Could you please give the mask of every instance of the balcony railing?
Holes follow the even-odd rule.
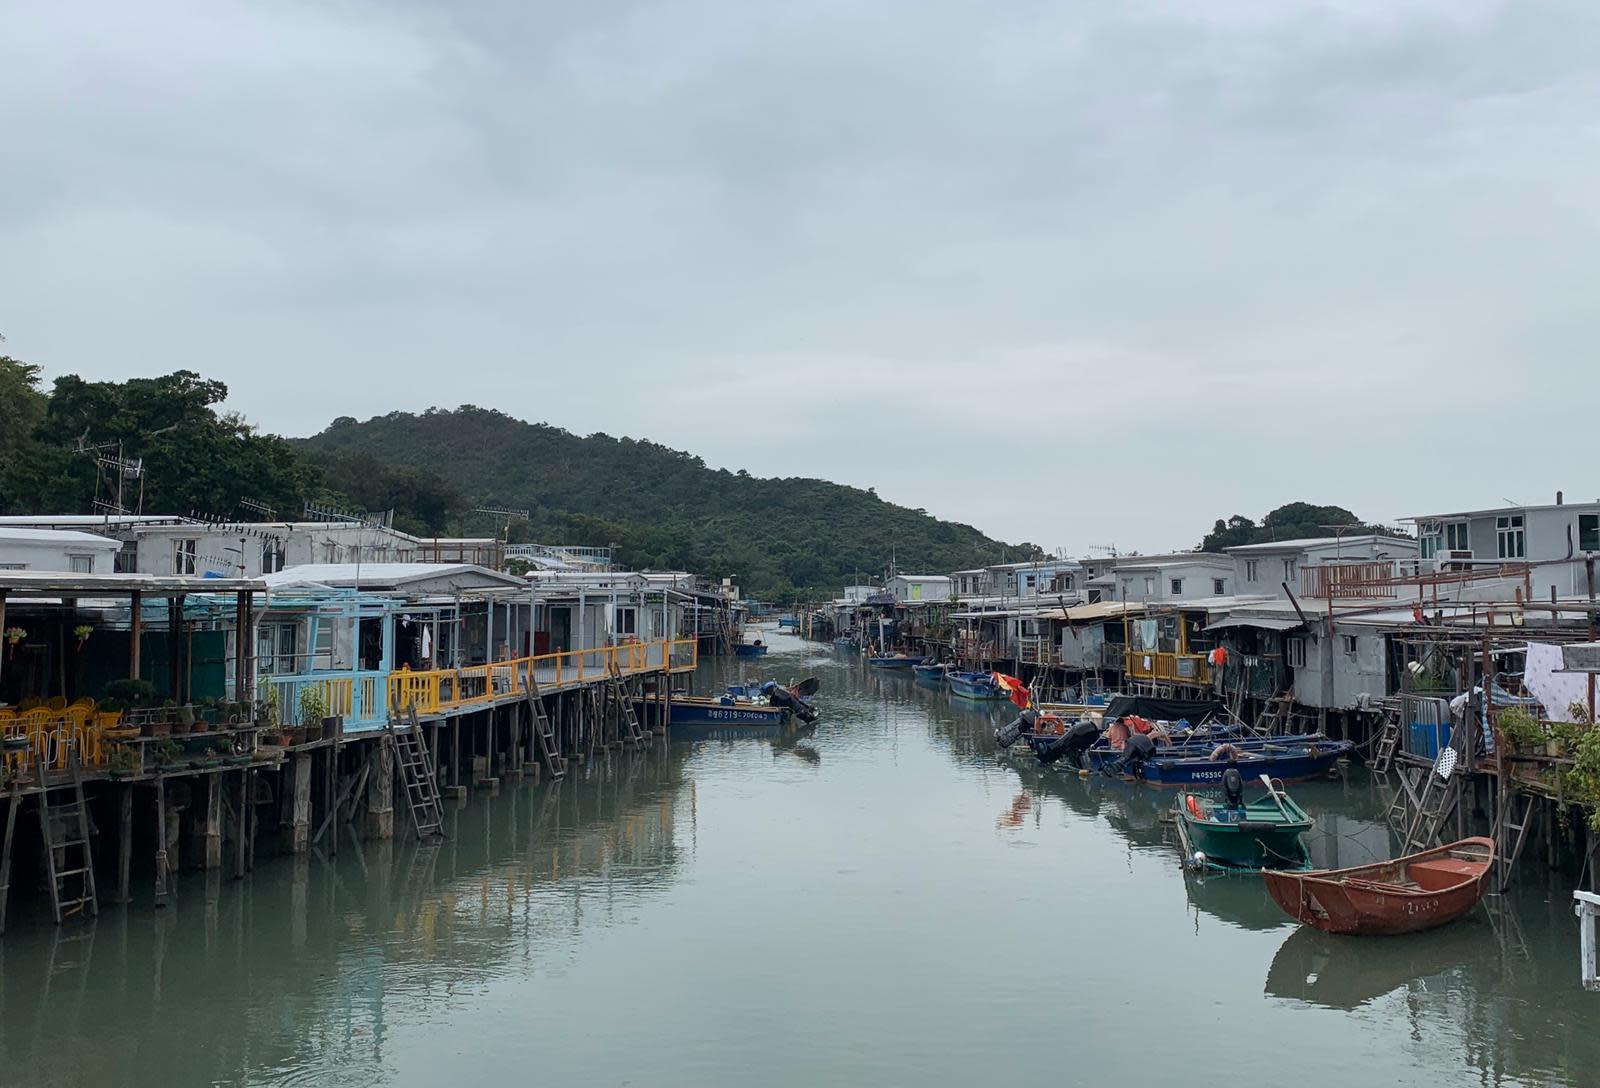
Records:
[[[1127,674],[1130,678],[1197,685],[1209,684],[1210,672],[1205,657],[1201,655],[1148,651],[1130,650],[1127,655]]]
[[[1302,596],[1321,599],[1377,599],[1394,598],[1398,595],[1395,583],[1396,565],[1392,560],[1314,565],[1300,568]]]
[[[529,676],[542,688],[557,688],[576,683],[655,672],[679,673],[692,671],[698,664],[697,640],[689,639],[629,642],[612,646],[546,654],[454,669],[336,674],[303,674],[265,678],[277,696],[279,723],[286,726],[311,725],[299,721],[299,695],[309,687],[318,687],[328,716],[343,716],[346,732],[381,727],[392,707],[415,707],[419,715],[435,715],[486,705],[521,694]]]
[[[1045,667],[1061,665],[1061,656],[1059,645],[1046,636],[1024,636],[1019,641],[1018,656],[1020,663]]]

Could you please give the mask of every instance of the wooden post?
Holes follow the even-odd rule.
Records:
[[[130,633],[129,678],[135,680],[140,679],[141,665],[141,645],[143,629],[142,618],[142,593],[138,590],[133,590],[130,595]]]
[[[368,840],[392,840],[394,833],[393,791],[395,772],[391,743],[380,741],[377,750],[371,757],[373,768],[367,782],[367,804],[365,836]]]
[[[119,836],[117,902],[124,904],[131,902],[131,868],[134,808],[134,787],[132,783],[122,783],[119,788]]]
[[[292,801],[291,824],[291,853],[305,853],[309,847],[311,816],[311,778],[312,766],[310,753],[296,753],[290,767],[292,779],[291,788]]]
[[[167,815],[164,777],[158,774],[155,780],[155,796],[157,847],[155,858],[155,903],[158,908],[166,906],[169,892],[169,878],[167,842]]]
[[[201,866],[207,870],[221,869],[222,863],[222,779],[219,772],[205,776],[207,785],[206,805],[200,828]]]
[[[4,934],[9,885],[9,881],[16,814],[21,802],[20,796],[14,789],[7,801],[7,808],[3,840],[0,840],[0,934]]]
[[[246,697],[246,650],[249,640],[249,635],[247,618],[249,594],[246,590],[236,593],[235,616],[234,676],[234,690],[233,697],[236,701]]]
[[[249,838],[249,813],[252,801],[252,780],[249,767],[240,771],[239,802],[235,827],[235,846],[234,879],[242,879],[246,871],[246,855]]]

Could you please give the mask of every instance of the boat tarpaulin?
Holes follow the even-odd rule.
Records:
[[[1124,695],[1113,698],[1103,716],[1103,720],[1110,721],[1130,715],[1134,715],[1153,720],[1177,721],[1184,718],[1195,724],[1201,724],[1213,718],[1222,716],[1225,710],[1224,704],[1218,700],[1191,700],[1132,695]]]

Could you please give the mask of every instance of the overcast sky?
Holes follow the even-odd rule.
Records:
[[[759,475],[821,475],[1047,548],[1191,546],[1216,517],[1301,499],[1340,504],[1376,521],[1439,509],[1595,497],[1600,151],[1600,3],[1471,0],[1137,0],[1113,3],[709,0],[679,3],[377,2],[1,3],[0,111],[0,349],[59,373],[115,378],[189,368],[229,383],[232,406],[266,429],[308,435],[336,416],[474,403],[575,430],[647,437]]]

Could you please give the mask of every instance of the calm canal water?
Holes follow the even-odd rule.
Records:
[[[460,809],[444,846],[345,844],[336,859],[262,859],[244,884],[186,874],[174,909],[110,911],[91,929],[58,931],[27,916],[0,943],[0,1085],[875,1084],[1485,1085],[1600,1084],[1600,1000],[1576,984],[1576,931],[1564,886],[1529,885],[1504,909],[1413,939],[1341,940],[1292,926],[1249,879],[1185,877],[1159,818],[1171,795],[1049,772],[995,755],[991,713],[781,634],[764,661],[706,665],[700,691],[736,676],[823,677],[823,723],[802,740],[710,742],[609,756],[556,787],[522,787]],[[1314,853],[1319,863],[1355,864],[1388,850],[1378,798],[1364,777],[1293,791],[1320,819]]]

